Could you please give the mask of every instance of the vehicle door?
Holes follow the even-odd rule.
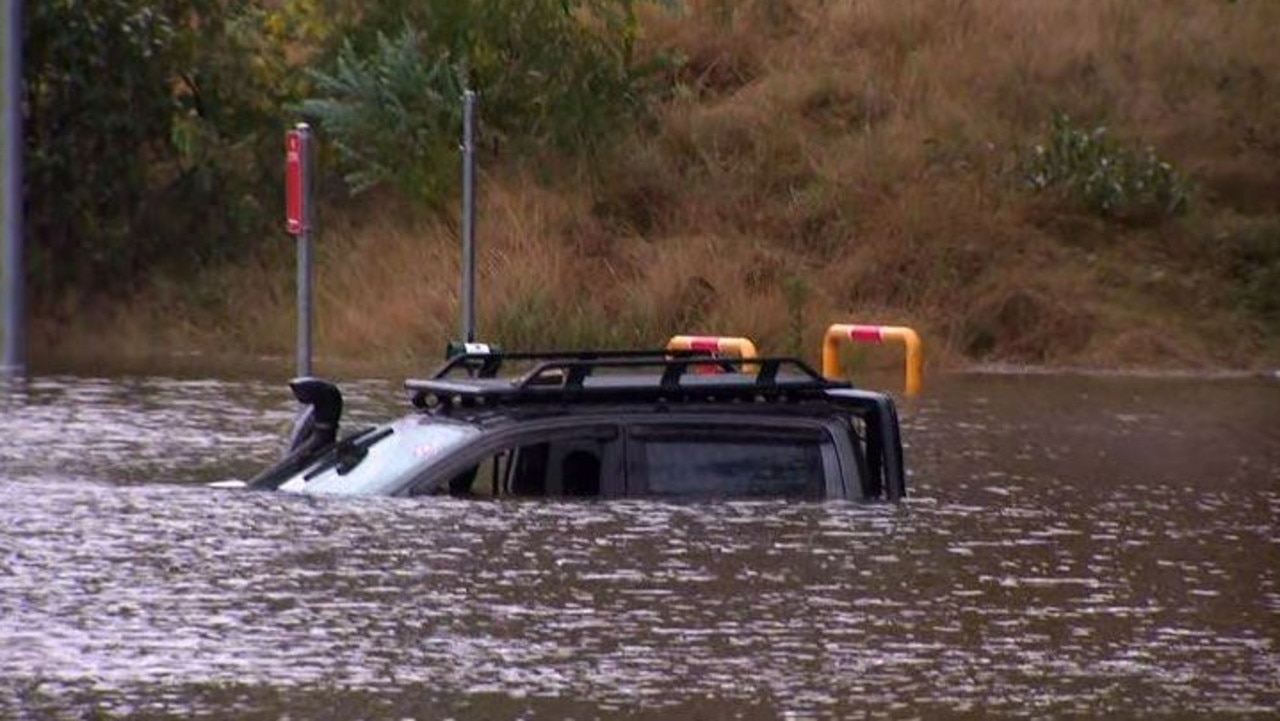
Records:
[[[766,419],[706,418],[692,416],[636,421],[627,426],[625,454],[626,470],[626,492],[628,496],[693,500],[719,498],[815,500],[846,497],[836,440],[826,423],[816,420],[776,417]]]
[[[530,498],[606,498],[622,494],[622,453],[619,426],[615,423],[559,418],[538,423],[530,423],[496,432],[438,464],[430,474],[415,480],[401,494],[411,496],[436,495],[475,498],[523,497]]]

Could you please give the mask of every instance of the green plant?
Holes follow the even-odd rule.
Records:
[[[554,147],[566,152],[588,148],[641,105],[648,69],[633,62],[633,48],[638,30],[635,6],[642,0],[427,0],[413,3],[389,1],[373,6],[337,54],[333,71],[314,70],[315,91],[300,107],[303,113],[315,118],[337,149],[352,190],[358,192],[378,183],[391,182],[411,195],[437,202],[456,176],[457,161],[447,156],[457,147],[462,86],[478,91],[486,146]]]
[[[789,352],[797,356],[804,356],[805,309],[811,294],[811,289],[805,277],[797,273],[786,277],[782,282],[782,289],[787,309]]]
[[[348,41],[337,56],[334,73],[312,71],[317,97],[303,101],[300,107],[303,114],[317,119],[326,131],[347,171],[344,177],[353,192],[360,192],[379,183],[390,182],[408,193],[438,198],[454,174],[456,145],[450,143],[459,125],[462,84],[448,54],[424,55],[422,34],[408,26],[395,39],[379,34],[371,57],[360,57]]]
[[[1240,305],[1259,319],[1280,331],[1280,227],[1270,224],[1229,239],[1227,248],[1230,264],[1228,269],[1231,277],[1236,283],[1236,297]]]
[[[250,0],[85,0],[30,3],[24,18],[24,72],[23,99],[26,169],[27,231],[34,239],[29,265],[37,304],[69,291],[87,296],[131,288],[157,264],[170,263],[192,268],[209,259],[229,256],[250,233],[264,231],[269,215],[261,200],[276,181],[280,155],[280,99],[292,91],[280,42],[267,30],[270,13]]]
[[[1139,221],[1175,216],[1186,210],[1191,198],[1191,186],[1188,180],[1149,146],[1138,149],[1117,141],[1104,126],[1086,129],[1075,124],[1068,116],[1059,114],[1053,120],[1048,139],[1032,148],[1024,162],[1024,175],[1029,186],[1037,191],[1061,189],[1090,212],[1105,218]]]

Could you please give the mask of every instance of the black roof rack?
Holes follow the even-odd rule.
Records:
[[[768,399],[819,394],[829,389],[851,387],[848,382],[827,380],[801,360],[793,357],[744,358],[713,357],[703,352],[659,351],[613,351],[570,353],[515,353],[459,355],[444,364],[430,379],[409,379],[404,386],[413,393],[414,406],[432,406],[431,399],[458,404],[575,401],[679,401],[697,399]],[[503,377],[496,376],[504,361],[535,361],[533,367],[523,374]],[[451,378],[460,368],[468,370],[468,377]]]
[[[461,372],[472,378],[495,378],[506,361],[520,362],[574,360],[584,361],[630,359],[654,359],[713,358],[713,353],[703,350],[677,350],[657,349],[651,350],[558,351],[540,352],[512,352],[466,353],[452,357],[434,372],[432,379],[441,379]],[[734,368],[726,363],[724,370],[730,371]]]

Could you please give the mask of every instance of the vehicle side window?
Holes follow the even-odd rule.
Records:
[[[498,496],[512,456],[510,449],[504,449],[496,453],[487,455],[476,464],[467,467],[450,478],[441,492],[446,492],[451,496],[463,498],[492,498]]]
[[[514,496],[537,497],[543,496],[589,498],[601,495],[603,465],[609,441],[598,438],[562,438],[520,447],[516,452],[517,462],[509,480],[509,493]]]
[[[492,448],[464,464],[460,470],[451,471],[444,481],[426,479],[410,491],[410,495],[434,495],[447,494],[458,497],[490,498],[503,496],[592,498],[601,496],[607,480],[606,469],[620,465],[616,426],[589,428],[566,432],[564,428],[538,433],[522,434],[497,448]]]
[[[823,497],[828,472],[822,449],[832,443],[826,433],[816,429],[764,429],[748,427],[723,426],[716,428],[638,428],[633,431],[628,456],[632,472],[628,487],[632,494],[673,498],[766,498],[817,499]]]

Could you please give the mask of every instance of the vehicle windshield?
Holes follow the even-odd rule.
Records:
[[[281,486],[280,490],[313,493],[360,495],[385,495],[392,494],[448,453],[480,433],[475,426],[449,420],[425,416],[411,416],[363,433],[326,455]]]

